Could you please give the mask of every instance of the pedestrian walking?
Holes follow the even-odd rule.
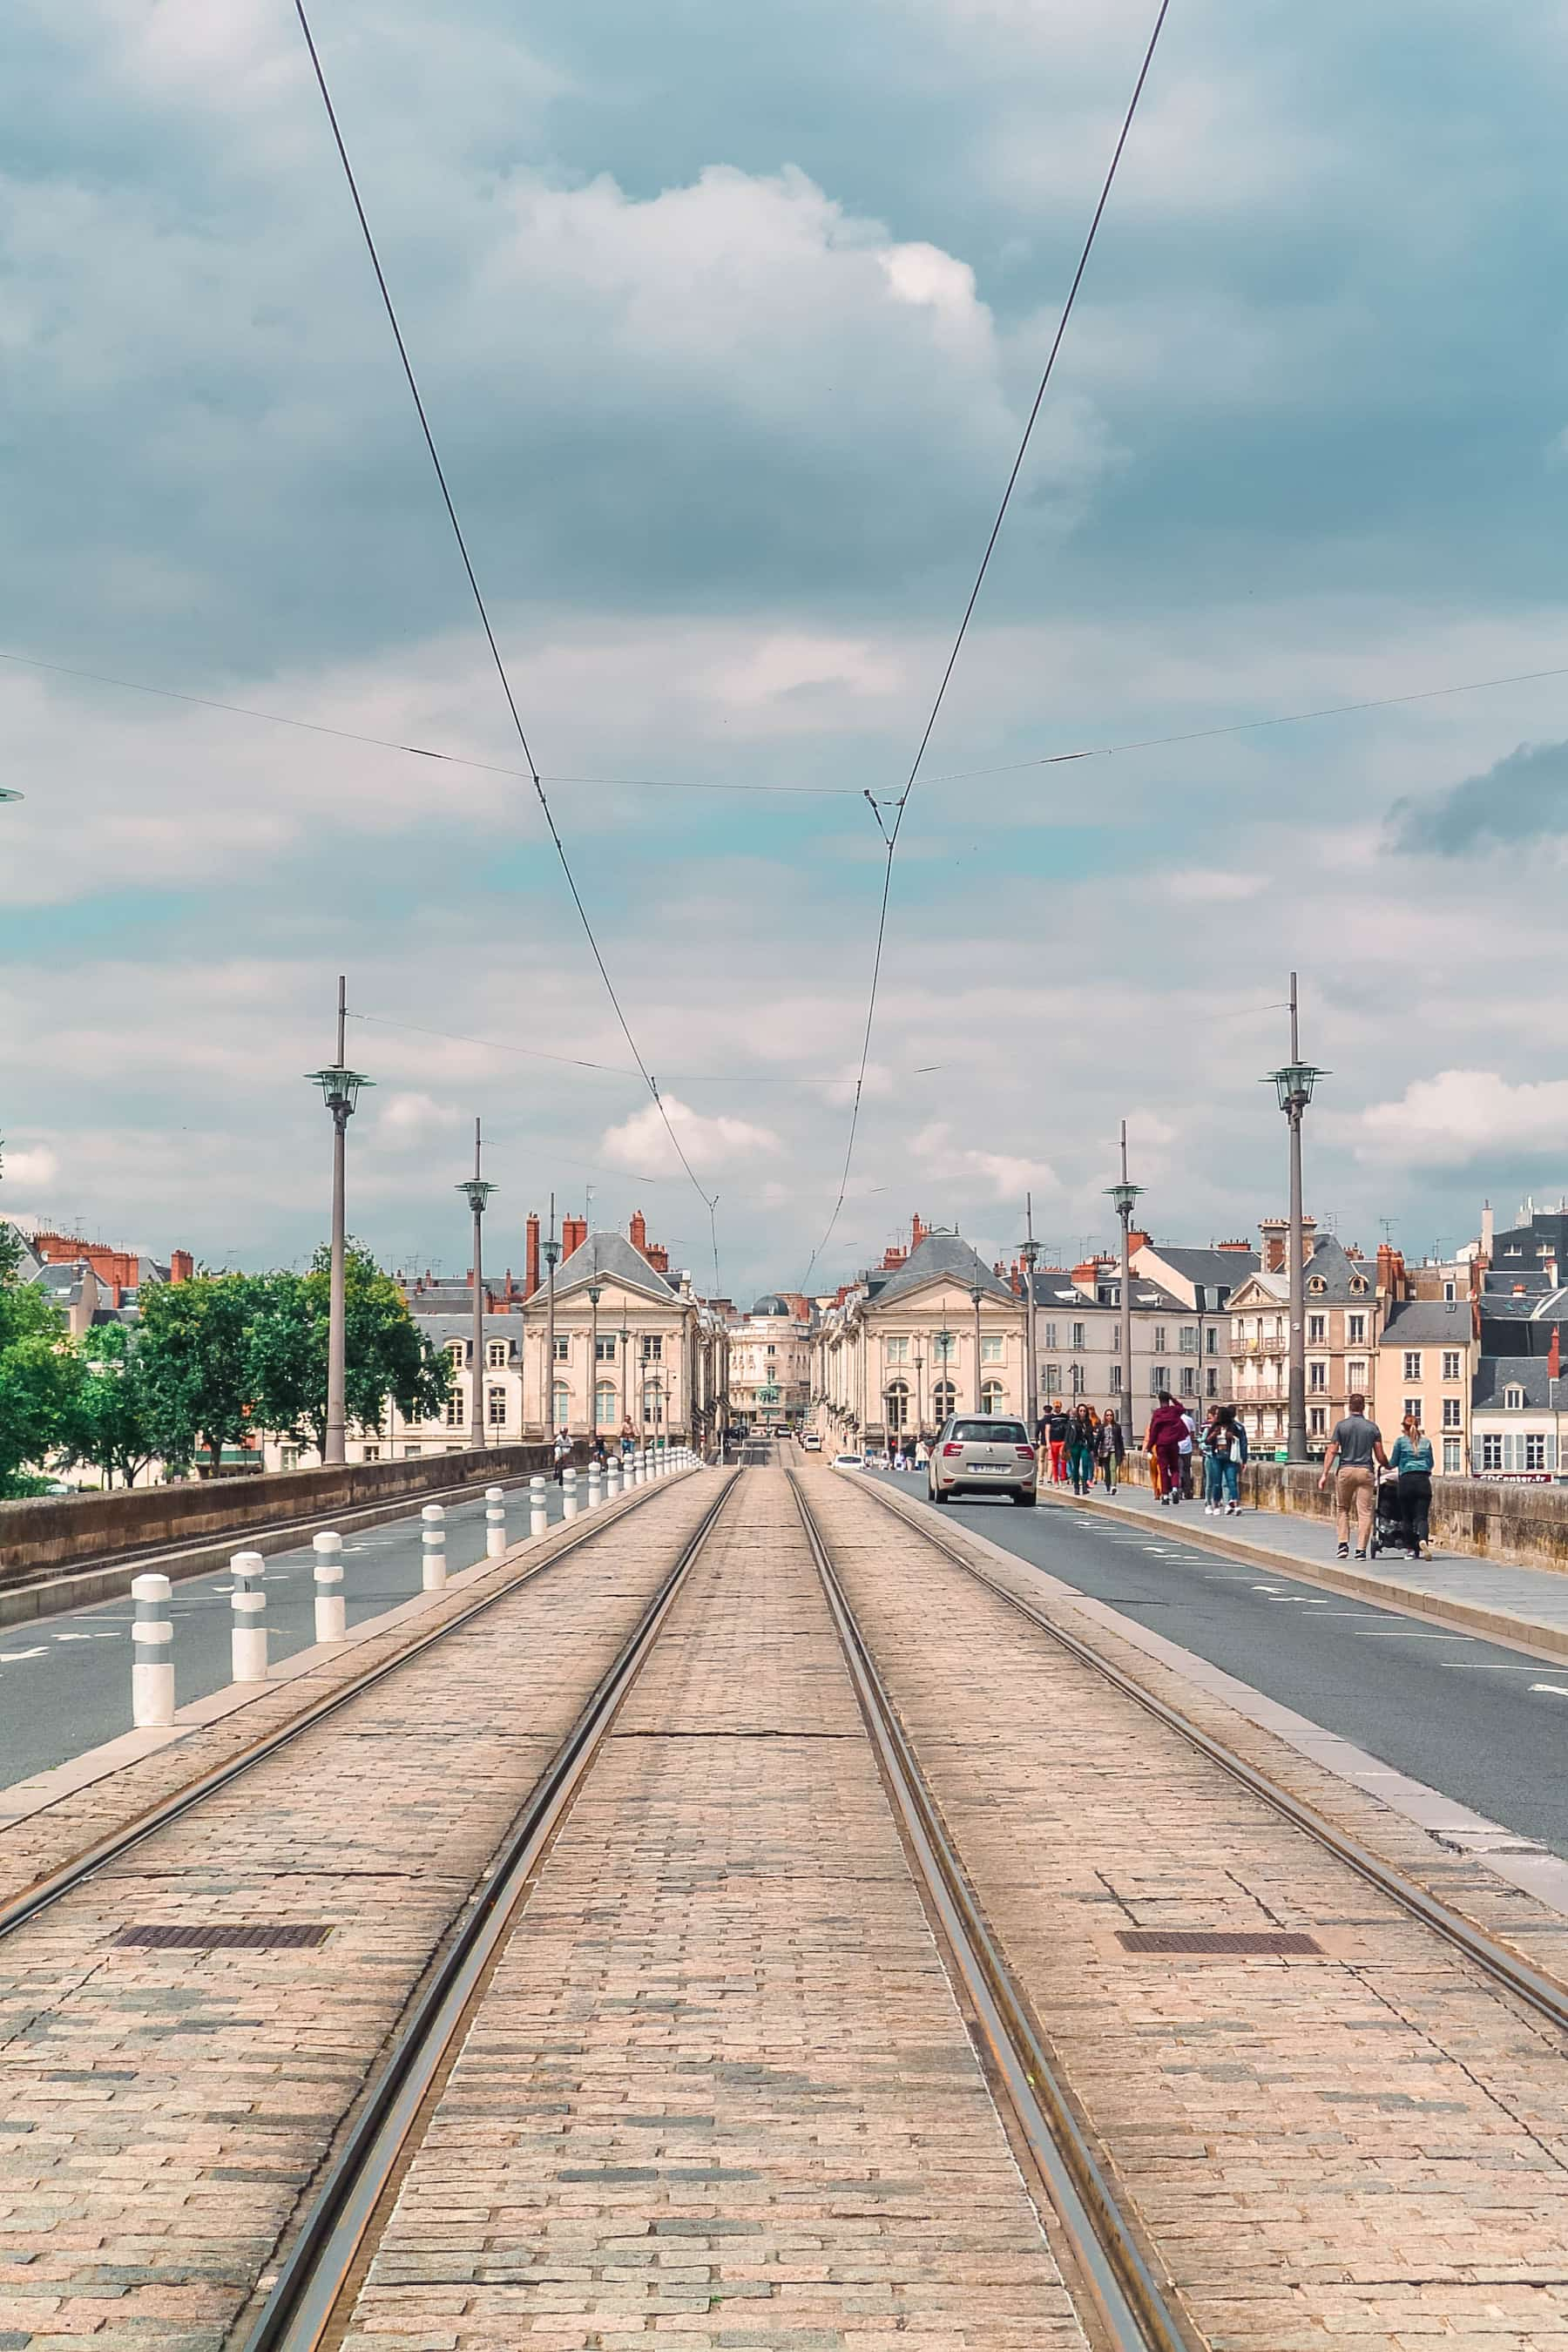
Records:
[[[1158,1499],[1162,1506],[1178,1506],[1181,1500],[1181,1442],[1187,1433],[1185,1418],[1170,1391],[1161,1391],[1155,1410],[1151,1417],[1146,1436],[1146,1449],[1152,1462]]]
[[[1057,1485],[1068,1483],[1067,1451],[1071,1431],[1071,1418],[1065,1409],[1061,1398],[1053,1401],[1046,1423],[1050,1483]]]
[[[1358,1391],[1349,1398],[1349,1412],[1333,1429],[1318,1488],[1326,1492],[1333,1472],[1338,1559],[1349,1558],[1351,1519],[1353,1509],[1356,1525],[1356,1559],[1367,1558],[1374,1507],[1376,1466],[1388,1466],[1379,1427],[1365,1415],[1365,1396]]]
[[[1095,1473],[1096,1433],[1089,1406],[1081,1403],[1071,1416],[1066,1451],[1068,1473],[1073,1491],[1079,1496],[1087,1496],[1091,1490]]]
[[[1416,1414],[1405,1413],[1389,1460],[1397,1475],[1397,1493],[1402,1520],[1415,1557],[1429,1556],[1429,1528],[1434,1457],[1432,1443],[1423,1433]]]
[[[1190,1404],[1183,1403],[1181,1409],[1185,1433],[1179,1445],[1181,1493],[1184,1500],[1194,1499],[1194,1474],[1197,1454],[1198,1425],[1195,1411]]]
[[[564,1469],[570,1459],[572,1450],[570,1437],[563,1428],[557,1433],[553,1445],[553,1481],[559,1485],[563,1483]]]
[[[1205,1509],[1215,1516],[1232,1516],[1240,1513],[1239,1475],[1246,1458],[1246,1436],[1232,1405],[1218,1406],[1205,1433],[1206,1488],[1211,1499],[1205,1503]]]
[[[1100,1469],[1107,1494],[1114,1494],[1119,1485],[1125,1454],[1125,1441],[1121,1423],[1115,1414],[1108,1413],[1100,1423],[1097,1443]]]

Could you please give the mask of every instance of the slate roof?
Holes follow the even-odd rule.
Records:
[[[441,1348],[455,1340],[468,1341],[472,1335],[472,1314],[440,1310],[429,1311],[416,1306],[411,1309],[414,1321],[437,1348]],[[485,1339],[508,1339],[520,1349],[526,1326],[521,1315],[495,1313],[484,1316]]]
[[[1169,1244],[1153,1240],[1151,1251],[1184,1279],[1207,1290],[1233,1291],[1247,1276],[1257,1271],[1261,1262],[1258,1252]]]
[[[1510,1384],[1522,1388],[1526,1409],[1552,1409],[1546,1357],[1497,1356],[1483,1357],[1479,1368],[1472,1392],[1472,1409],[1504,1410],[1503,1393]],[[1560,1379],[1557,1384],[1559,1407],[1568,1410],[1568,1380]]]
[[[1340,1243],[1331,1236],[1320,1236],[1304,1268],[1309,1307],[1322,1302],[1342,1304],[1373,1298],[1375,1270],[1370,1262],[1351,1259]],[[1285,1302],[1289,1295],[1289,1275],[1283,1270],[1276,1274],[1258,1270],[1237,1278],[1235,1291],[1249,1281],[1261,1285],[1268,1297]],[[1365,1288],[1352,1292],[1352,1283],[1359,1276]],[[1326,1287],[1314,1293],[1310,1286],[1320,1278]]]
[[[1471,1339],[1472,1324],[1468,1299],[1455,1302],[1413,1300],[1394,1303],[1388,1309],[1381,1341],[1405,1346],[1431,1345],[1452,1348],[1466,1346]]]
[[[563,1290],[578,1287],[596,1279],[617,1281],[668,1303],[679,1296],[673,1284],[658,1271],[622,1234],[606,1230],[590,1233],[584,1244],[558,1268],[555,1286],[558,1300]]]
[[[878,1305],[887,1304],[941,1276],[955,1278],[967,1287],[979,1286],[986,1296],[1019,1304],[1011,1289],[994,1275],[968,1243],[956,1234],[932,1233],[926,1235],[900,1267],[872,1293]]]

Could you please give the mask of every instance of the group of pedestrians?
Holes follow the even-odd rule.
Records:
[[[1320,1491],[1326,1491],[1332,1475],[1338,1559],[1349,1558],[1352,1516],[1355,1523],[1356,1559],[1367,1558],[1376,1505],[1380,1470],[1394,1472],[1399,1525],[1407,1548],[1414,1558],[1430,1557],[1429,1534],[1434,1454],[1415,1415],[1406,1412],[1391,1454],[1384,1451],[1380,1427],[1367,1416],[1365,1397],[1358,1393],[1349,1397],[1349,1412],[1333,1429],[1320,1481]]]
[[[1041,1418],[1035,1434],[1043,1473],[1051,1484],[1070,1485],[1077,1495],[1089,1495],[1099,1477],[1108,1494],[1116,1492],[1126,1449],[1121,1425],[1113,1414],[1100,1416],[1093,1406],[1084,1403],[1068,1412],[1058,1399]]]

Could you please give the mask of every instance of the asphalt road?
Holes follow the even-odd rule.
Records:
[[[128,1596],[0,1631],[0,1789],[71,1759],[131,1728],[131,1600]],[[174,1583],[173,1607],[177,1706],[205,1696],[231,1682],[232,1579],[223,1570]],[[413,1516],[345,1535],[343,1548],[345,1612],[350,1627],[406,1600],[422,1589],[422,1524],[416,1509]],[[314,1553],[309,1544],[268,1557],[264,1573],[269,1660],[279,1662],[314,1643]],[[446,1507],[447,1572],[469,1567],[486,1555],[483,1489],[471,1500]],[[508,1536],[514,1542],[528,1532],[527,1489],[508,1488]],[[551,1482],[546,1488],[552,1522],[560,1517],[561,1492]]]
[[[1568,1777],[1563,1745],[1568,1735],[1568,1670],[1503,1647],[1184,1544],[1173,1527],[1133,1525],[1051,1504],[1020,1511],[1008,1501],[975,1498],[932,1509],[933,1519],[964,1525],[1431,1787],[1568,1859]],[[923,1475],[865,1472],[927,1508]]]

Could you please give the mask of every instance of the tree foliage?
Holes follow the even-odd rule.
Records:
[[[145,1289],[137,1356],[146,1397],[147,1430],[153,1449],[171,1467],[186,1468],[198,1452],[205,1451],[213,1475],[220,1468],[223,1447],[237,1444],[251,1426],[255,1388],[251,1371],[251,1328],[264,1281],[243,1274],[222,1274]]]
[[[156,1452],[141,1332],[136,1328],[116,1322],[95,1328],[78,1340],[76,1351],[79,1371],[63,1442],[71,1460],[92,1464],[102,1471],[106,1488],[113,1486],[117,1473],[128,1486]]]
[[[406,1418],[423,1418],[440,1411],[449,1388],[449,1372],[445,1357],[420,1332],[395,1282],[377,1266],[370,1253],[352,1242],[345,1252],[345,1407],[349,1423],[371,1432],[379,1427],[388,1396]],[[325,1450],[331,1256],[323,1247],[304,1276],[285,1273],[267,1276],[251,1338],[258,1413],[270,1430],[313,1439],[319,1450]]]
[[[39,1481],[28,1473],[29,1465],[41,1465],[64,1440],[79,1377],[79,1366],[69,1346],[65,1318],[34,1285],[16,1281],[14,1263],[11,1279],[0,1278],[0,1496],[37,1492]]]

